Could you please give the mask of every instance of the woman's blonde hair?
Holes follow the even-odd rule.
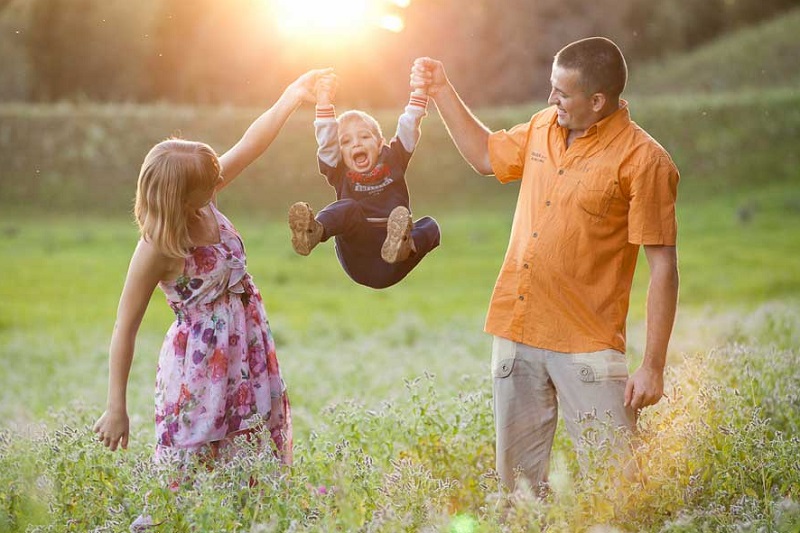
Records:
[[[167,256],[179,258],[187,256],[192,245],[189,237],[187,225],[189,211],[187,200],[189,193],[195,190],[212,190],[220,181],[220,166],[218,158],[213,149],[206,144],[178,139],[169,139],[156,144],[146,156],[139,174],[134,212],[142,237]]]

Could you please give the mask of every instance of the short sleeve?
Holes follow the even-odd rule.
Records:
[[[677,236],[676,204],[679,175],[677,168],[668,156],[661,156],[652,160],[637,170],[635,175],[631,176],[630,189],[630,201],[628,219],[628,239],[630,243],[644,245],[665,245],[672,246],[676,244]]]
[[[505,183],[521,179],[526,159],[525,154],[532,122],[516,125],[510,130],[501,130],[490,134],[488,142],[488,149],[491,166],[496,177],[501,183]]]

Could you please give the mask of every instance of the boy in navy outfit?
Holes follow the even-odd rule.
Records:
[[[377,289],[389,287],[403,279],[424,257],[440,243],[440,228],[433,218],[427,216],[412,223],[409,193],[405,178],[405,172],[420,135],[420,123],[426,112],[428,97],[422,93],[412,93],[408,104],[399,119],[396,134],[387,144],[376,119],[361,111],[351,110],[336,118],[333,102],[336,88],[335,75],[328,75],[318,82],[315,130],[318,146],[317,152],[320,171],[336,191],[337,201],[328,205],[316,215],[306,202],[297,202],[290,207],[289,216],[293,248],[299,255],[308,255],[317,244],[335,236],[337,256],[346,273],[357,283]]]

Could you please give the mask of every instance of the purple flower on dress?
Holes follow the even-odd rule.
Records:
[[[195,365],[200,364],[204,359],[206,354],[203,352],[199,350],[195,350],[192,356],[192,360]]]
[[[231,334],[229,337],[229,346],[237,346],[239,342],[240,338],[240,336],[236,334]]]
[[[194,278],[189,282],[189,286],[192,290],[196,290],[198,289],[202,286],[203,282],[204,281],[200,278]]]
[[[216,344],[216,338],[214,334],[214,328],[206,328],[203,332],[202,337],[202,341],[207,344],[213,345]]]

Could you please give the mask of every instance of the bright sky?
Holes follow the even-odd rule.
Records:
[[[272,0],[274,12],[280,31],[287,36],[306,39],[321,39],[355,37],[367,30],[377,27],[396,32],[403,31],[404,23],[401,13],[402,9],[409,6],[411,0]]]

